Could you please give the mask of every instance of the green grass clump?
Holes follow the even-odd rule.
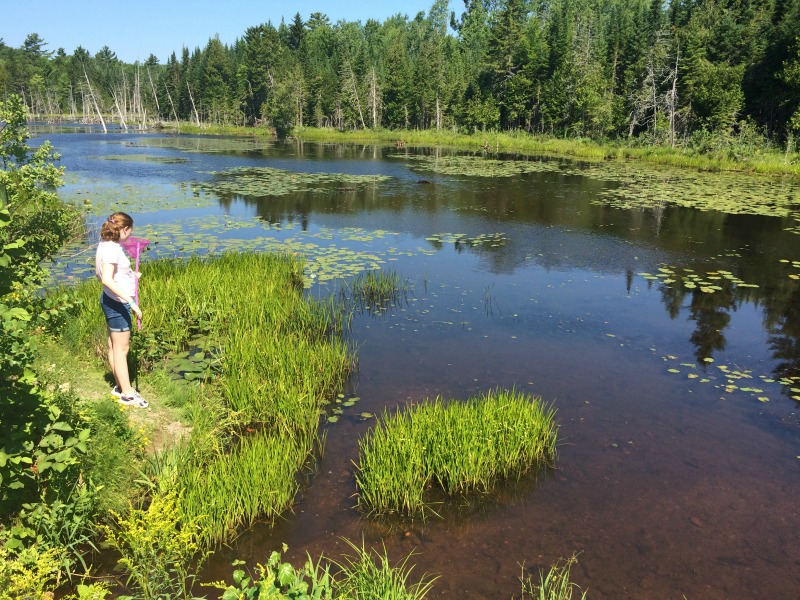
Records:
[[[417,583],[408,583],[413,566],[407,567],[411,554],[392,567],[385,547],[382,552],[368,550],[363,543],[360,547],[345,539],[355,552],[354,556],[345,556],[343,561],[335,563],[340,570],[336,578],[336,587],[337,597],[357,599],[366,599],[379,598],[383,600],[422,600],[431,589],[435,578],[424,577]]]
[[[425,491],[433,483],[447,495],[491,491],[499,481],[519,477],[538,465],[551,464],[554,458],[557,429],[554,419],[554,409],[544,406],[541,400],[516,391],[499,390],[480,397],[473,397],[464,402],[445,402],[440,399],[387,416],[360,442],[359,463],[356,478],[359,490],[358,504],[361,509],[376,515],[395,513],[410,516],[428,511],[431,507],[425,498]]]
[[[220,454],[206,465],[190,469],[179,478],[179,487],[184,490],[180,505],[183,523],[202,518],[202,527],[198,535],[209,545],[224,543],[238,530],[253,524],[257,518],[274,519],[290,507],[298,490],[297,474],[302,468],[311,451],[302,441],[272,433],[259,432],[255,434],[243,436],[238,444],[228,453]]]
[[[400,275],[393,271],[374,270],[362,273],[355,277],[351,284],[342,288],[339,295],[344,304],[351,304],[354,309],[361,313],[365,311],[369,312],[385,310],[404,301],[409,290],[408,282],[401,279]]]
[[[554,565],[546,572],[540,572],[538,583],[529,576],[521,578],[522,584],[522,600],[572,600],[576,591],[580,600],[586,600],[587,593],[582,591],[578,585],[571,581],[570,572],[573,565],[577,563],[576,555],[571,558],[561,561]]]

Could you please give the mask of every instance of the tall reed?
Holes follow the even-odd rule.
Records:
[[[436,400],[383,417],[378,425],[360,441],[359,462],[356,478],[359,491],[358,504],[361,509],[376,515],[395,513],[406,515],[424,514],[431,509],[425,498],[425,490],[433,483],[450,496],[462,493],[491,491],[499,481],[519,477],[536,466],[551,464],[554,459],[557,429],[554,419],[554,409],[544,406],[541,400],[513,390],[497,390],[480,397],[473,397],[464,402]]]

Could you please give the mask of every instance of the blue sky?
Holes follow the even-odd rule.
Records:
[[[80,44],[93,55],[106,44],[124,62],[145,61],[152,52],[164,63],[174,50],[179,57],[182,47],[202,47],[217,33],[223,43],[231,43],[249,27],[270,21],[276,26],[284,19],[288,25],[298,11],[305,21],[312,12],[324,12],[333,23],[339,20],[365,22],[371,18],[382,22],[390,16],[400,13],[413,18],[420,11],[428,12],[434,0],[407,0],[400,2],[385,0],[283,0],[133,0],[126,2],[94,0],[0,0],[0,36],[9,47],[20,47],[29,33],[37,33],[47,43],[46,50],[56,51],[60,46],[70,55]],[[450,9],[462,13],[463,0],[451,0]]]

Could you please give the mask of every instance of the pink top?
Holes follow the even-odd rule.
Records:
[[[112,241],[101,241],[98,245],[96,256],[96,275],[98,279],[102,281],[102,269],[104,264],[115,264],[113,279],[130,298],[133,298],[135,293],[135,277],[131,268],[131,264],[121,245]],[[105,294],[111,298],[124,303],[126,301],[103,285]]]

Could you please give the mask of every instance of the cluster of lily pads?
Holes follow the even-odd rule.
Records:
[[[560,170],[560,162],[553,160],[532,159],[528,160],[499,160],[481,156],[451,155],[442,156],[393,154],[389,158],[400,158],[412,162],[412,168],[447,175],[458,175],[478,177],[511,177],[525,173],[538,172],[550,172]]]
[[[795,260],[782,259],[778,262],[791,265],[794,268],[800,270],[800,260]],[[787,276],[791,279],[796,280],[800,280],[800,273],[791,273]]]
[[[633,170],[627,163],[614,161],[576,164],[554,159],[520,160],[501,160],[477,156],[460,155],[442,156],[393,154],[389,156],[410,161],[418,168],[446,175],[460,175],[478,177],[508,177],[531,172],[551,172],[617,183],[619,186],[601,191],[592,202],[624,209],[661,207],[670,205],[705,210],[714,210],[732,214],[746,214],[784,217],[792,215],[799,220],[797,182],[775,177],[755,177],[732,173],[711,173],[640,164]],[[800,234],[800,226],[788,230]]]
[[[755,375],[752,369],[741,369],[733,365],[719,364],[715,366],[715,360],[710,357],[703,358],[700,368],[697,363],[683,362],[677,362],[679,357],[672,355],[662,356],[662,360],[673,362],[672,366],[666,371],[673,374],[682,374],[686,372],[687,379],[696,381],[700,383],[711,383],[726,394],[741,393],[748,394],[761,402],[766,402],[770,399],[762,384],[776,384],[788,388],[791,396],[795,401],[800,401],[800,376],[784,376],[777,379],[769,375]],[[711,368],[716,368],[716,372],[707,372]],[[698,368],[702,369],[702,373],[698,373]]]
[[[207,173],[216,177],[213,181],[196,183],[196,188],[213,193],[257,197],[285,195],[300,191],[307,192],[352,191],[358,186],[370,185],[391,179],[388,175],[355,175],[339,173],[304,173],[269,167],[235,167],[222,171],[216,171]]]
[[[756,289],[759,285],[747,283],[735,276],[730,271],[719,269],[715,271],[709,271],[700,275],[690,268],[681,268],[664,265],[658,268],[658,273],[654,274],[644,272],[638,274],[649,281],[658,281],[664,285],[676,284],[690,290],[698,289],[702,292],[711,294],[724,289],[719,283],[726,281],[739,288],[750,287]]]
[[[345,408],[353,407],[361,398],[357,396],[345,396],[345,394],[339,393],[334,400],[324,400],[323,404],[329,407],[326,418],[328,423],[333,423],[337,422],[343,413]],[[363,421],[375,417],[374,413],[363,411],[357,416]]]
[[[466,245],[472,247],[484,246],[493,247],[503,247],[507,241],[507,236],[503,233],[480,234],[476,236],[470,236],[459,233],[455,234],[451,233],[438,233],[431,236],[426,237],[427,241],[437,244],[452,244],[458,246]]]
[[[138,153],[140,154],[121,154],[109,155],[91,156],[87,158],[98,160],[106,160],[130,162],[137,162],[165,164],[179,164],[189,162],[188,158],[169,156],[163,156]]]
[[[95,216],[106,216],[120,209],[133,215],[170,210],[210,207],[218,204],[216,197],[196,190],[188,183],[149,184],[145,183],[122,183],[105,180],[93,180],[86,177],[67,173],[64,186],[59,189],[59,195],[66,202],[76,205],[88,215]]]

